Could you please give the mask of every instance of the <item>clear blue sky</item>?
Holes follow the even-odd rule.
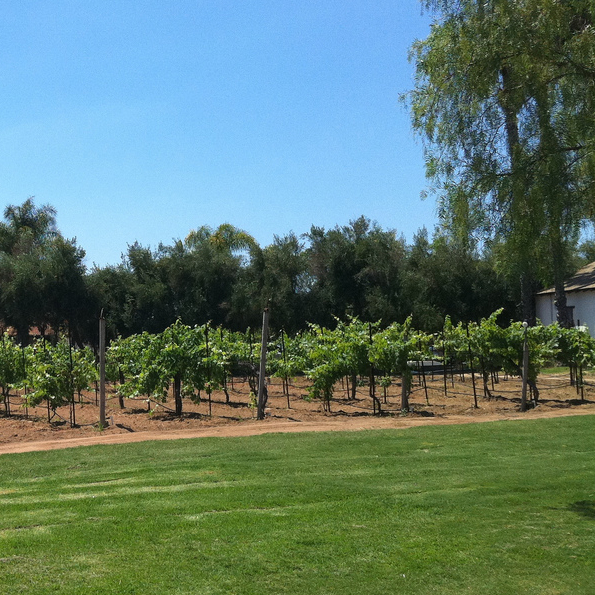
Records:
[[[228,222],[250,232],[263,247],[273,242],[273,234],[306,233],[312,224],[328,228],[344,224],[362,214],[405,235],[408,241],[423,224],[431,231],[436,221],[434,199],[421,201],[420,192],[426,187],[421,144],[412,137],[409,115],[397,97],[413,86],[413,68],[407,57],[411,42],[428,35],[429,19],[415,0],[104,0],[6,0],[0,4],[0,50],[3,57],[0,100],[0,206],[19,204],[32,195],[38,205],[49,203],[58,210],[58,227],[67,238],[75,237],[87,253],[87,265],[115,264],[133,241],[153,247],[186,236],[191,229]]]

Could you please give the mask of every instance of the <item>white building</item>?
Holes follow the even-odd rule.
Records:
[[[565,283],[567,305],[572,311],[574,324],[588,327],[591,336],[595,336],[595,261],[581,269]],[[536,311],[537,317],[545,326],[556,321],[556,308],[554,304],[555,291],[553,287],[539,292],[536,296]]]

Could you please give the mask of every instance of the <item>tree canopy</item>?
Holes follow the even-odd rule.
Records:
[[[63,238],[56,228],[55,209],[49,206],[36,207],[31,197],[21,205],[9,205],[4,212],[4,222],[0,223],[0,318],[4,324],[14,327],[22,342],[26,342],[30,327],[37,326],[43,333],[49,326],[55,331],[63,329],[80,336],[83,330],[85,306],[88,302],[85,282],[84,251],[76,245],[76,241]]]
[[[409,96],[414,127],[425,139],[427,173],[438,195],[441,221],[463,245],[487,241],[502,271],[512,279],[521,279],[525,318],[532,318],[533,293],[537,281],[555,284],[560,323],[568,324],[563,281],[571,266],[570,256],[577,243],[582,222],[593,218],[595,179],[595,79],[594,74],[595,54],[594,6],[590,0],[430,0],[423,3],[436,15],[429,37],[413,46],[412,55],[416,68],[416,86]]]
[[[119,264],[85,271],[83,250],[74,241],[63,238],[56,225],[55,212],[51,207],[36,207],[31,199],[22,205],[9,207],[0,233],[0,303],[0,322],[16,329],[21,342],[26,344],[30,327],[70,334],[76,343],[97,344],[97,318],[103,309],[110,339],[145,333],[159,333],[176,322],[189,327],[211,324],[242,332],[260,326],[263,307],[270,306],[272,330],[293,333],[308,328],[309,323],[333,326],[357,316],[362,322],[403,323],[411,314],[417,327],[431,332],[442,328],[447,315],[455,322],[477,320],[502,306],[513,312],[506,283],[494,269],[490,259],[463,248],[448,236],[439,233],[431,237],[422,229],[410,247],[394,230],[386,230],[363,216],[344,225],[328,229],[313,226],[308,234],[276,236],[271,244],[263,248],[246,232],[225,223],[215,229],[200,225],[184,239],[152,249],[133,242]]]

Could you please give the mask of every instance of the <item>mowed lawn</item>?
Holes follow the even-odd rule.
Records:
[[[595,416],[583,416],[546,420],[502,422],[391,431],[270,435],[241,438],[216,438],[91,447],[48,452],[0,456],[0,593],[155,594],[173,593],[212,594],[394,594],[595,594]]]

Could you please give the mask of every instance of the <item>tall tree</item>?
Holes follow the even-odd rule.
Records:
[[[291,233],[283,237],[275,236],[273,243],[263,249],[263,285],[260,293],[266,300],[270,300],[270,305],[272,313],[272,327],[283,328],[289,332],[293,332],[304,327],[305,322],[309,317],[308,309],[312,279],[308,271],[308,262],[303,243],[295,234]]]
[[[56,211],[50,204],[39,207],[35,205],[33,197],[29,197],[22,205],[10,205],[5,208],[4,215],[5,222],[0,222],[0,250],[5,253],[14,254],[27,252],[34,248],[42,245],[46,242],[59,235],[56,225]]]
[[[216,325],[233,322],[234,304],[234,289],[240,278],[243,271],[260,252],[260,248],[254,238],[246,232],[230,224],[223,224],[214,230],[207,226],[203,226],[189,233],[183,244],[195,265],[195,284],[204,300],[204,309],[199,319],[192,322],[202,324],[210,321]]]
[[[403,289],[405,300],[415,326],[429,332],[435,332],[443,329],[446,316],[456,323],[461,322],[478,321],[500,308],[505,307],[508,320],[514,313],[512,302],[508,295],[506,282],[496,273],[488,254],[480,255],[457,243],[451,236],[436,232],[431,242],[426,231],[423,227],[414,237],[414,241],[408,252],[407,265],[403,275]]]
[[[311,298],[317,306],[318,316],[314,321],[326,325],[333,324],[333,315],[343,319],[349,314],[367,320],[383,320],[386,324],[402,318],[403,310],[400,281],[400,272],[403,267],[405,256],[405,242],[392,230],[385,231],[377,224],[362,216],[346,225],[328,230],[314,226],[306,236],[310,243],[307,253],[310,263],[310,271],[313,281]]]
[[[477,233],[477,237],[494,243],[501,260],[501,269],[521,280],[524,318],[532,318],[535,279],[555,283],[560,322],[568,324],[563,282],[569,268],[568,254],[576,242],[581,222],[593,213],[595,122],[593,115],[593,63],[595,40],[591,25],[594,10],[590,0],[430,0],[423,3],[435,12],[436,19],[429,37],[413,46],[417,77],[415,89],[410,95],[414,128],[426,138],[427,172],[440,194],[440,211],[444,224],[461,238]]]
[[[9,205],[4,212],[5,221],[0,224],[0,305],[2,309],[1,317],[5,323],[14,327],[21,342],[27,342],[30,327],[37,326],[42,332],[50,326],[54,331],[65,330],[79,335],[84,322],[82,313],[87,300],[85,281],[84,251],[76,245],[76,241],[63,238],[56,227],[55,210],[49,206],[36,207],[31,197],[21,205]]]

